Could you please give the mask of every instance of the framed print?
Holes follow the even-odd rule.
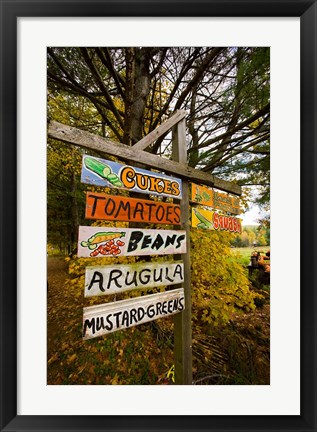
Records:
[[[316,313],[315,276],[316,236],[315,228],[316,162],[316,2],[295,0],[282,2],[206,1],[139,2],[135,1],[45,1],[39,2],[1,0],[1,280],[1,431],[63,431],[196,430],[225,431],[316,431]],[[53,167],[62,160],[64,168],[70,161],[61,151],[52,158],[46,151],[46,139],[55,139],[59,133],[63,142],[98,142],[84,128],[100,116],[113,135],[118,137],[118,130],[101,114],[110,106],[119,125],[124,112],[119,100],[122,77],[113,72],[118,91],[112,90],[104,105],[90,106],[87,125],[66,129],[59,125],[67,123],[64,112],[47,111],[47,76],[52,80],[48,91],[55,92],[56,100],[71,103],[56,89],[65,76],[71,84],[73,95],[78,89],[79,69],[68,73],[62,61],[68,48],[74,48],[71,54],[75,59],[80,51],[86,68],[94,72],[95,81],[102,80],[92,61],[92,56],[106,64],[109,50],[97,51],[102,46],[110,47],[119,58],[122,47],[163,47],[161,51],[179,47],[216,47],[208,52],[220,64],[226,64],[225,47],[231,47],[237,66],[243,46],[254,50],[269,47],[270,56],[262,59],[270,65],[271,111],[263,111],[261,119],[272,112],[270,129],[260,126],[258,116],[250,123],[257,134],[268,133],[272,140],[271,156],[272,214],[271,329],[268,335],[270,379],[226,382],[220,373],[213,382],[210,377],[188,376],[182,384],[163,385],[165,375],[157,371],[158,382],[149,380],[151,370],[141,371],[132,362],[127,373],[137,373],[137,379],[120,382],[120,375],[108,376],[97,362],[110,362],[104,352],[94,350],[96,340],[108,333],[110,359],[119,366],[124,348],[141,356],[135,343],[111,350],[121,329],[130,325],[135,330],[139,324],[169,315],[174,319],[188,307],[186,296],[186,245],[189,241],[183,216],[185,199],[189,200],[188,177],[198,175],[194,182],[210,187],[211,179],[185,167],[181,149],[183,112],[177,111],[177,123],[168,123],[175,113],[169,112],[166,120],[179,146],[171,152],[176,168],[166,162],[159,174],[161,163],[154,158],[151,173],[144,167],[138,168],[138,157],[130,152],[121,160],[116,153],[98,154],[96,147],[81,160],[85,160],[81,193],[87,192],[87,202],[82,201],[89,216],[76,239],[82,257],[87,257],[86,275],[78,276],[85,291],[84,315],[72,323],[77,332],[82,323],[85,333],[79,349],[84,352],[75,374],[71,366],[79,354],[66,342],[71,336],[63,326],[62,317],[70,313],[66,306],[68,296],[78,296],[75,290],[59,291],[58,309],[54,311],[54,335],[63,341],[65,355],[50,351],[47,312],[55,308],[47,281],[47,214],[51,215],[48,200],[47,166]],[[239,193],[239,187],[219,179],[219,191],[212,196],[218,201],[214,210],[200,209],[199,194],[194,194],[193,202],[193,226],[207,235],[218,235],[217,228],[229,236],[237,231],[240,203],[229,192]],[[136,142],[137,153],[148,159],[146,146],[154,142],[151,136],[135,138],[130,129],[123,128],[123,140]],[[174,254],[178,260],[160,257],[155,264],[134,261],[138,247],[141,255]],[[134,291],[153,278],[155,291],[138,296]],[[76,193],[72,190],[56,200],[61,211]],[[126,222],[138,223],[145,218],[152,224],[146,229],[126,228]],[[99,96],[91,80],[85,95],[92,102]],[[143,196],[129,199],[127,189],[136,185]],[[63,230],[49,226],[63,248]],[[162,293],[161,286],[175,283],[178,289]],[[158,234],[152,223],[171,224]],[[99,267],[98,259],[110,259],[116,264]],[[257,85],[253,82],[244,92],[257,95]],[[86,380],[89,361],[95,356],[90,380]],[[117,257],[127,249],[127,263]],[[79,118],[81,106],[79,101],[73,116]],[[163,121],[157,133],[164,137],[165,130]],[[195,81],[188,86],[188,93],[195,92]],[[167,373],[173,375],[174,369],[170,362]],[[244,350],[252,359],[250,345]],[[97,181],[105,190],[94,189]],[[146,357],[150,344],[142,348]],[[245,60],[243,72],[251,65]],[[57,181],[56,171],[49,181]],[[59,122],[53,131],[52,120]],[[182,191],[182,201],[175,196]],[[47,64],[47,52],[52,62]],[[227,101],[223,96],[222,109]]]

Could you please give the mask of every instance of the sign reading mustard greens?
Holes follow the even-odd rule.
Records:
[[[235,217],[221,214],[217,212],[198,208],[192,208],[192,226],[198,228],[208,230],[226,231],[236,233],[242,233],[241,220]]]
[[[148,255],[162,255],[180,253],[186,253],[186,231],[180,230],[165,230],[143,229],[108,227],[99,227],[79,226],[78,257],[101,257],[106,256],[110,257],[123,256]]]
[[[95,157],[84,155],[82,165],[81,181],[84,183],[113,188],[120,188],[142,193],[170,197],[179,199],[182,198],[182,183],[180,179],[151,171],[146,170]]]
[[[206,186],[197,185],[196,183],[191,183],[191,200],[202,205],[210,207],[229,213],[236,214],[240,214],[240,201],[238,197],[218,192]]]
[[[184,289],[181,288],[173,290],[120,301],[87,307],[83,308],[83,339],[89,339],[104,335],[115,331],[128,328],[181,312],[185,309]]]
[[[180,225],[180,206],[175,204],[133,198],[120,196],[115,196],[92,192],[87,192],[86,197],[86,219],[94,219],[124,221],[150,223],[167,224]]]

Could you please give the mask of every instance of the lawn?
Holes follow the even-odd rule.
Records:
[[[250,258],[253,252],[260,252],[262,256],[263,255],[264,255],[270,250],[270,246],[264,246],[254,247],[248,246],[250,247],[235,247],[231,249],[233,254],[233,255],[237,256],[237,257],[239,261],[242,265],[248,265],[250,262],[251,258]]]

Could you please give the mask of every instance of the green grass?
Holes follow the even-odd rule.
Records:
[[[231,248],[232,254],[237,257],[238,261],[243,265],[248,265],[251,259],[251,256],[253,252],[261,252],[261,255],[265,255],[265,254],[269,249],[270,251],[270,246],[264,246],[252,247],[248,246],[250,247],[239,247]]]

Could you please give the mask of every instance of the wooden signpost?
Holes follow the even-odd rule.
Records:
[[[84,155],[83,158],[81,180],[84,183],[115,188],[119,188],[137,192],[182,199],[181,179],[134,167],[95,157]]]
[[[144,142],[139,147],[137,143],[131,147],[126,145],[88,132],[83,130],[54,121],[50,121],[48,125],[48,136],[66,143],[93,150],[102,153],[106,156],[112,155],[130,164],[134,162],[143,164],[154,169],[163,171],[190,181],[206,185],[237,195],[241,195],[241,187],[233,183],[216,177],[208,173],[198,170],[187,165],[187,157],[183,162],[175,159],[170,160],[148,152],[143,150],[161,136],[161,134],[152,133],[146,136],[152,139],[140,140]],[[180,131],[185,128],[185,121],[183,120],[170,123],[170,129],[176,124],[175,128]],[[185,144],[184,150],[186,154],[186,142],[184,143],[182,137],[180,148]],[[176,140],[173,143],[173,150],[177,147]],[[108,182],[106,186],[110,187]],[[177,133],[173,136],[177,137]]]
[[[180,253],[182,254],[186,252],[186,232],[181,230],[166,230],[144,229],[129,228],[103,227],[79,226],[78,257],[124,256],[147,255],[162,255]]]
[[[83,339],[89,339],[107,334],[119,330],[128,328],[148,322],[163,317],[179,313],[185,309],[184,289],[180,288],[165,292],[109,303],[84,308],[83,313]]]
[[[156,201],[144,200],[128,197],[108,195],[94,192],[87,192],[86,197],[86,219],[92,219],[150,223],[180,225],[180,206],[175,204]]]
[[[165,286],[182,283],[184,280],[184,266],[182,261],[174,261],[172,262],[162,262],[125,265],[119,265],[103,266],[99,267],[95,266],[86,267],[85,280],[85,297],[97,296],[121,293],[125,291],[137,289],[146,289],[161,286]]]
[[[192,208],[192,226],[195,227],[208,230],[226,231],[234,233],[242,233],[241,221],[240,219],[230,216],[217,213],[219,212],[196,208]]]
[[[185,115],[185,111],[176,111],[167,121],[131,147],[51,120],[48,126],[48,136],[55,139],[104,154],[106,158],[113,155],[130,165],[124,165],[104,159],[85,156],[83,160],[82,182],[86,183],[169,197],[177,200],[175,204],[180,206],[180,230],[152,230],[129,228],[89,227],[80,227],[79,236],[78,255],[86,257],[95,256],[147,255],[174,254],[174,259],[182,261],[182,274],[177,282],[178,270],[165,277],[164,285],[169,278],[176,284],[176,289],[156,294],[95,306],[84,308],[83,327],[83,338],[88,339],[133,326],[165,316],[174,315],[174,344],[175,384],[192,384],[192,341],[191,318],[191,290],[189,233],[190,229],[189,216],[190,201],[189,190],[189,182],[205,185],[236,195],[242,195],[240,186],[188,166],[187,161]],[[130,270],[111,266],[111,270],[119,272],[110,274],[107,270],[97,270],[86,277],[86,296],[91,289],[98,296],[116,287],[120,291],[129,284],[130,279],[124,280]],[[173,127],[172,152],[172,161],[144,150]],[[107,214],[111,210],[100,207],[102,200],[90,197],[93,206],[87,210],[90,216],[95,212]],[[218,202],[214,206],[227,204],[226,211],[236,214],[236,202],[228,202],[227,195],[218,195]],[[154,270],[144,274],[140,268],[136,272],[131,287],[136,288],[146,275],[154,280]],[[134,162],[178,177],[172,177],[152,171],[147,171],[131,166]],[[219,219],[219,226],[230,227],[230,220]],[[166,209],[166,221],[173,220],[173,225],[178,225],[177,218],[170,218]],[[154,216],[159,219],[163,208]],[[171,214],[177,214],[176,206]],[[156,268],[160,265],[152,263]],[[173,267],[167,267],[169,272]],[[97,238],[99,233],[104,235]]]
[[[240,214],[240,203],[238,197],[233,196],[223,193],[218,192],[212,189],[205,186],[192,183],[191,186],[191,200],[202,205],[207,206],[230,213],[235,214]]]

